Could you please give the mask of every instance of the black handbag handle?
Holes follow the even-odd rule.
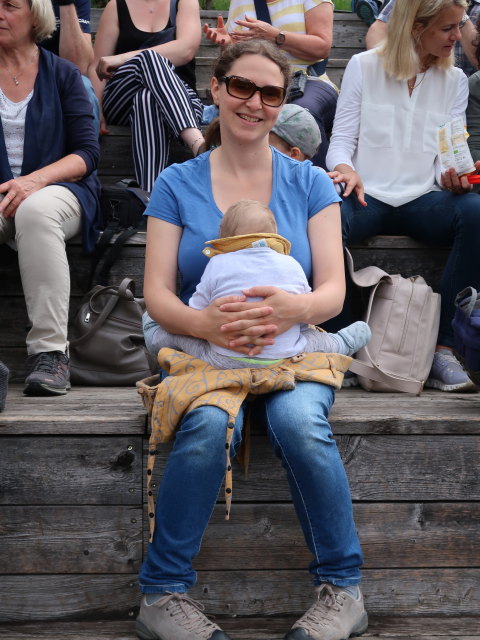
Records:
[[[134,291],[135,285],[133,280],[129,278],[124,278],[119,286],[109,286],[96,288],[89,301],[89,308],[94,313],[98,313],[93,306],[94,301],[100,295],[106,294],[111,296],[99,314],[96,320],[84,334],[78,338],[69,341],[71,346],[77,346],[83,343],[93,336],[101,327],[112,312],[120,299],[123,298],[130,301],[134,301]]]

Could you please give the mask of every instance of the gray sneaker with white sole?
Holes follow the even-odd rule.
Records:
[[[182,593],[172,593],[164,596],[152,604],[148,606],[145,595],[142,599],[140,612],[136,622],[136,634],[142,640],[231,640],[229,636],[203,614],[203,605]]]
[[[285,640],[346,640],[351,637],[358,636],[365,632],[368,626],[368,617],[364,607],[363,595],[358,587],[358,598],[354,598],[341,587],[325,583],[316,588],[317,600],[307,611],[292,627],[285,637]]]

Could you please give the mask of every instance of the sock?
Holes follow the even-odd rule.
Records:
[[[165,596],[165,594],[159,593],[148,593],[144,595],[146,599],[146,604],[149,606],[154,604],[163,597]]]
[[[338,353],[350,356],[356,353],[360,349],[367,344],[371,337],[371,331],[367,323],[362,321],[358,321],[342,329],[336,334],[334,336],[340,344],[340,347]]]
[[[359,589],[358,585],[350,585],[352,586],[341,587],[341,589],[355,600],[359,599]]]

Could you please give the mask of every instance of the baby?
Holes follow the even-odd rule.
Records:
[[[189,300],[189,307],[202,310],[217,298],[229,295],[242,295],[242,291],[253,286],[275,286],[295,294],[311,293],[311,289],[301,266],[290,254],[290,242],[276,233],[277,228],[274,216],[270,209],[259,202],[250,200],[241,200],[227,209],[220,226],[220,238],[209,242],[203,251],[210,259],[195,292]],[[298,355],[303,352],[322,352],[352,355],[369,341],[371,333],[366,322],[356,322],[334,334],[324,332],[305,324],[296,324],[283,333],[276,336],[274,344],[264,346],[261,354],[255,357],[245,357],[237,352],[194,337],[171,334],[156,324],[146,331],[145,338],[147,346],[154,354],[164,347],[173,348],[205,361],[214,367],[219,369],[271,366],[283,359]],[[257,298],[248,298],[253,302]]]

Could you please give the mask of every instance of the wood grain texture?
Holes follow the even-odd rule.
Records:
[[[42,620],[65,620],[126,619],[136,613],[139,602],[136,580],[131,577],[119,575],[56,575],[47,576],[33,575],[26,581],[24,576],[0,575],[2,594],[0,601],[0,623]],[[437,615],[476,616],[480,610],[480,569],[422,569],[400,570],[380,569],[363,571],[363,590],[368,611],[373,615],[392,616]],[[313,603],[314,594],[306,571],[279,570],[275,571],[238,571],[233,574],[229,571],[198,571],[198,583],[191,591],[191,596],[202,601],[208,614],[219,616],[299,616]]]
[[[402,640],[406,638],[428,640],[478,640],[480,636],[480,618],[476,616],[472,617],[448,617],[444,616],[432,617],[409,617],[369,616],[369,629],[362,636],[363,640],[387,638],[391,640]],[[42,623],[15,625],[0,625],[0,637],[4,640],[137,640],[133,621],[95,621],[97,622]],[[247,618],[219,618],[215,621],[231,636],[232,640],[281,640],[296,618],[290,617],[251,617]]]

